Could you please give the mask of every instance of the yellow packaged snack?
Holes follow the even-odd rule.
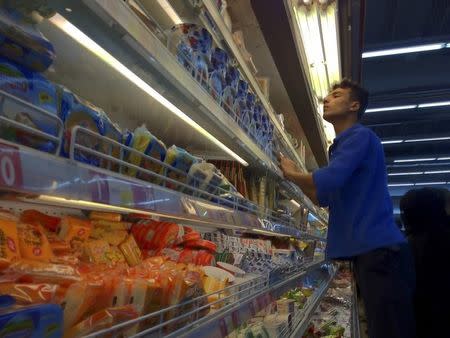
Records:
[[[17,223],[17,231],[18,235],[20,252],[22,257],[25,258],[35,260],[39,260],[48,262],[53,256],[50,244],[46,236],[42,227],[38,225],[34,225],[23,223]]]
[[[91,262],[97,264],[107,264],[108,260],[106,255],[110,248],[110,245],[104,240],[93,240],[86,242],[84,245],[84,249],[85,257]]]
[[[118,213],[104,212],[95,211],[91,211],[89,214],[89,219],[94,220],[103,220],[113,222],[120,222],[122,218],[122,215]]]
[[[123,254],[119,248],[115,246],[110,246],[109,250],[106,253],[106,263],[109,265],[115,265],[119,263],[126,263],[126,260]]]
[[[101,227],[94,227],[94,228],[91,233],[91,238],[98,239],[102,239],[109,243],[110,245],[117,246],[123,242],[127,237],[128,236],[128,232],[124,230],[117,230],[111,231]]]
[[[80,247],[82,243],[88,239],[92,230],[92,226],[90,221],[81,219],[74,217],[66,216],[61,219],[59,237],[69,243],[74,248]]]
[[[1,270],[9,266],[12,261],[21,257],[20,253],[18,236],[17,231],[17,225],[15,221],[0,219],[0,270]]]
[[[119,245],[119,247],[125,258],[127,262],[130,266],[135,266],[139,264],[142,260],[142,255],[140,250],[133,236],[134,235],[129,235],[125,241]]]

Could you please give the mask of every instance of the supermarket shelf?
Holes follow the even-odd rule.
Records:
[[[281,176],[281,171],[271,158],[252,140],[212,97],[183,67],[160,40],[157,36],[153,34],[128,6],[126,2],[118,1],[97,0],[85,3],[114,29],[119,29],[124,34],[123,39],[138,53],[151,63],[178,89],[186,95],[193,105],[200,105],[196,109],[198,123],[206,128],[212,124],[221,130],[221,134],[217,137],[223,142],[231,146],[238,145],[241,152],[246,154],[251,158],[246,158],[250,163],[277,176]]]
[[[250,68],[246,62],[240,50],[234,40],[231,33],[227,27],[214,1],[212,0],[201,0],[207,10],[224,40],[236,58],[245,75],[268,113],[278,132],[281,136],[281,138],[288,154],[295,160],[302,170],[306,171],[306,167],[290,141],[287,135],[283,129],[270,103],[261,90],[257,81]]]
[[[310,323],[312,317],[316,309],[320,303],[322,299],[326,293],[335,275],[336,271],[334,269],[333,272],[330,276],[321,286],[315,293],[313,299],[309,299],[307,304],[300,316],[294,319],[294,321],[297,319],[296,327],[288,337],[292,338],[302,337],[304,333],[307,329]]]
[[[267,285],[267,287],[253,295],[232,304],[228,307],[219,312],[206,317],[198,321],[185,326],[180,330],[170,334],[166,338],[185,337],[207,338],[212,337],[225,337],[240,325],[255,316],[256,313],[262,310],[274,300],[282,296],[287,291],[297,286],[300,277],[315,269],[317,269],[325,263],[325,261],[316,261],[305,266],[302,270],[292,275],[286,279],[273,285]]]

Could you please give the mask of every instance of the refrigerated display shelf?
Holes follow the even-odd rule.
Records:
[[[47,153],[6,141],[0,144],[0,157],[2,165],[0,187],[36,195],[45,195],[77,201],[91,202],[146,211],[163,218],[208,224],[214,227],[230,227],[252,232],[254,229],[267,231],[267,234],[280,234],[301,238],[318,239],[313,235],[295,228],[289,221],[274,216],[271,210],[260,211],[257,206],[246,200],[226,191],[222,191],[216,186],[207,185],[203,190],[198,188],[202,183],[175,168],[113,140],[78,126],[72,129],[69,153],[71,161]],[[59,118],[16,97],[4,92],[0,92],[0,124],[10,128],[12,123],[16,130],[41,137],[43,140],[54,141],[58,150],[62,142],[62,123]],[[37,129],[15,121],[9,117],[12,112],[22,110],[35,114],[49,115],[58,127],[57,132],[58,137],[41,132]],[[157,173],[124,161],[125,154],[135,153],[140,157],[163,168],[176,173],[185,180],[182,182],[169,178],[161,172]],[[105,163],[104,168],[110,169],[114,166],[118,172],[103,169],[76,161],[81,152],[85,158],[95,157],[98,163]],[[140,173],[149,176],[159,185],[121,174],[131,168]],[[103,153],[82,145],[87,138],[97,140],[93,143],[103,144],[110,154]],[[67,203],[67,201],[53,199],[53,203]],[[112,156],[113,148],[117,153]],[[165,188],[170,185],[172,189]],[[223,198],[228,193],[228,198]]]
[[[230,286],[223,290],[196,298],[188,302],[173,306],[141,317],[134,320],[122,323],[86,336],[85,338],[102,337],[150,318],[158,318],[159,323],[132,336],[133,337],[144,337],[149,336],[155,338],[164,337],[168,338],[181,337],[194,337],[199,338],[220,337],[224,338],[241,324],[269,305],[273,300],[280,297],[283,293],[297,285],[299,278],[307,273],[324,265],[326,261],[320,260],[306,264],[288,278],[280,282],[270,285],[268,276],[251,276],[243,282]],[[166,329],[183,319],[183,326],[175,331],[168,333]],[[176,311],[180,311],[180,315],[164,321],[164,314]],[[213,305],[218,306],[208,314],[202,316],[201,312],[208,309]],[[212,296],[216,296],[215,300],[205,305],[205,301]],[[187,306],[196,304],[191,311],[183,311]],[[333,270],[333,266],[327,266],[329,270]]]
[[[295,327],[290,334],[283,335],[282,337],[297,338],[302,337],[305,331],[307,330],[315,311],[329,288],[332,281],[336,273],[336,270],[333,270],[328,279],[322,283],[318,290],[314,293],[314,299],[309,299],[303,311],[295,318],[293,320],[296,326]]]
[[[213,0],[201,0],[201,2],[207,11],[217,28],[216,32],[220,33],[222,38],[233,54],[242,70],[249,81],[256,94],[271,118],[272,123],[274,124],[278,133],[280,134],[283,145],[288,155],[292,157],[300,168],[304,171],[306,171],[306,167],[304,163],[293,146],[286,133],[282,127],[270,103],[263,93],[252,71],[245,60],[231,33],[225,23],[222,16]]]
[[[277,165],[251,138],[205,89],[183,67],[176,58],[152,31],[139,19],[126,2],[118,1],[95,0],[86,3],[99,17],[105,21],[114,29],[119,29],[124,35],[122,39],[128,43],[133,49],[156,67],[169,81],[189,98],[192,104],[197,105],[196,112],[201,120],[206,123],[213,124],[223,132],[219,139],[238,146],[242,152],[251,157],[248,162],[261,169],[266,170],[281,178],[281,172]]]

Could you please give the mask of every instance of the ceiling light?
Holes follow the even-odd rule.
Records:
[[[413,139],[405,140],[405,142],[420,142],[435,141],[450,140],[450,137],[437,137],[435,138],[427,138]]]
[[[387,140],[385,141],[381,141],[382,144],[394,144],[401,143],[404,141],[402,140]]]
[[[438,107],[441,106],[448,106],[450,105],[450,101],[445,101],[441,102],[427,103],[419,104],[418,107],[419,108]]]
[[[366,113],[377,112],[387,111],[404,110],[413,109],[417,107],[417,105],[404,105],[402,106],[394,106],[390,107],[374,108],[368,109],[365,111]]]
[[[165,107],[196,130],[198,132],[203,135],[220,148],[241,163],[246,166],[249,164],[247,162],[222,143],[211,134],[178,108],[124,65],[115,58],[75,26],[59,14],[55,14],[50,20],[52,23],[80,44],[89,50],[95,55],[120,73],[147,94],[156,100]]]
[[[419,175],[424,173],[422,172],[402,172],[398,173],[389,173],[388,176],[394,176],[411,175]]]
[[[157,0],[158,3],[170,18],[173,22],[176,25],[180,24],[183,22],[174,9],[168,1],[169,0]]]
[[[362,53],[362,58],[370,58],[384,56],[403,54],[412,53],[423,52],[427,51],[438,50],[448,46],[444,43],[438,43],[434,44],[430,44],[414,46],[401,48],[398,48],[382,50],[366,52]]]
[[[416,159],[404,159],[394,160],[394,163],[399,163],[410,162],[414,162],[429,161],[433,161],[437,159],[435,158],[418,158]]]
[[[398,184],[388,184],[389,187],[397,187],[410,186],[414,186],[414,183],[400,183]]]
[[[435,171],[426,171],[423,173],[428,174],[435,174],[450,173],[450,170],[437,170]]]
[[[443,160],[450,160],[450,157],[440,157],[436,159],[440,161]]]
[[[435,185],[440,185],[447,184],[447,182],[421,182],[419,183],[415,183],[416,186],[420,186]]]

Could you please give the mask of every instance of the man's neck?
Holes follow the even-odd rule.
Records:
[[[357,123],[358,122],[353,119],[345,119],[347,120],[343,120],[333,121],[333,125],[336,135],[337,136]]]

